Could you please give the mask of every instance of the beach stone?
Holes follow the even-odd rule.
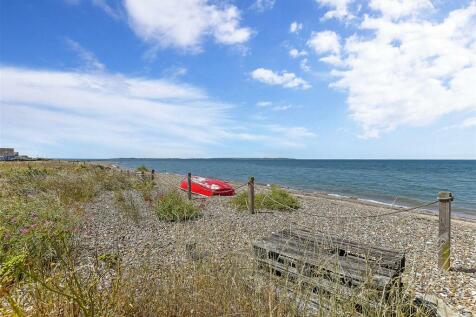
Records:
[[[413,285],[418,292],[431,294],[455,307],[462,306],[466,314],[476,315],[476,223],[470,220],[452,219],[452,240],[451,250],[452,270],[442,273],[437,267],[437,250],[438,216],[429,213],[408,212],[382,217],[352,219],[334,217],[379,215],[396,209],[355,199],[331,196],[321,193],[304,193],[290,189],[289,191],[297,195],[302,207],[294,212],[263,210],[253,215],[235,210],[229,203],[229,197],[213,197],[195,202],[202,205],[202,217],[195,220],[183,222],[166,222],[158,219],[151,204],[145,202],[139,192],[131,190],[130,194],[138,208],[140,216],[139,224],[130,220],[115,206],[113,192],[107,192],[97,197],[86,206],[84,221],[77,243],[84,263],[91,262],[96,251],[114,253],[120,249],[123,263],[131,268],[138,267],[146,261],[153,265],[173,265],[210,256],[218,257],[228,254],[245,254],[251,263],[251,241],[262,238],[278,231],[295,227],[304,228],[375,246],[404,250],[406,254],[406,267],[403,277],[403,285]],[[153,196],[172,188],[178,188],[182,176],[156,173],[158,185]],[[268,191],[268,186],[256,185],[256,192]],[[195,243],[195,247],[188,246]]]

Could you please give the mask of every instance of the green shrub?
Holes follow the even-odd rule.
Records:
[[[141,165],[135,169],[139,172],[144,172],[144,173],[149,171],[149,170],[145,165]]]
[[[248,209],[248,193],[246,192],[241,192],[231,199],[230,203],[231,205],[236,207],[239,210],[243,210],[243,211]],[[260,194],[256,194],[255,197],[255,205],[257,200],[258,199],[260,198]]]
[[[277,210],[287,210],[296,209],[300,208],[300,204],[296,197],[289,193],[283,189],[276,185],[272,185],[271,190],[270,199],[263,198],[262,204],[268,209]]]
[[[9,281],[13,282],[21,280],[22,276],[19,264],[23,267],[49,267],[51,263],[57,260],[59,255],[52,245],[56,240],[65,238],[69,240],[70,232],[74,231],[76,222],[76,212],[66,210],[54,195],[42,193],[32,199],[24,200],[0,199],[0,277],[3,282]]]
[[[114,268],[119,266],[121,262],[121,259],[119,254],[113,253],[104,253],[98,256],[98,260],[103,263],[104,263],[107,268]]]
[[[23,265],[24,267],[27,257],[27,253],[23,251],[11,256],[1,263],[0,268],[0,285],[8,285],[13,283],[21,278],[23,270]]]
[[[193,204],[193,203],[187,200],[176,190],[172,190],[160,196],[156,206],[156,212],[159,218],[163,220],[170,221],[179,221],[197,218],[201,214]]]
[[[259,193],[255,194],[255,209],[264,209],[275,210],[290,211],[301,207],[296,197],[287,192],[276,185],[272,185],[270,192]],[[239,210],[248,210],[248,192],[242,192],[234,197],[231,201],[231,204]]]

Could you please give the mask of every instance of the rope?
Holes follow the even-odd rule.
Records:
[[[415,207],[407,208],[386,213],[373,215],[357,216],[336,216],[320,215],[308,212],[300,211],[303,213],[308,214],[312,216],[321,218],[340,219],[347,219],[370,218],[374,218],[386,216],[407,212],[429,206],[439,202],[438,201],[438,200],[416,206]],[[267,198],[276,203],[290,210],[295,211],[296,209],[283,204],[275,200],[268,196],[267,197]]]
[[[408,212],[425,207],[427,207],[438,203],[438,200],[426,203],[413,207],[397,210],[386,213],[371,215],[367,215],[357,216],[353,215],[347,216],[339,216],[321,215],[309,212],[301,211],[302,213],[307,214],[311,216],[320,218],[337,219],[356,219],[375,218],[393,215]],[[268,193],[264,198],[263,201],[268,199],[277,204],[282,206],[290,211],[294,211],[298,210],[273,199]],[[248,182],[235,188],[235,192],[242,188],[248,185]],[[161,181],[165,181],[166,185],[172,185],[171,183],[170,181],[166,181],[162,177]],[[175,184],[172,186],[177,186]]]
[[[247,183],[244,184],[235,188],[235,192],[236,191],[239,189],[244,187],[248,185]]]

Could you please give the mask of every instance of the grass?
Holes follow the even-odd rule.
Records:
[[[98,165],[76,164],[65,162],[49,162],[35,163],[6,163],[0,164],[0,258],[1,288],[14,284],[22,279],[25,275],[20,273],[20,267],[35,267],[42,266],[47,267],[61,257],[61,253],[53,248],[52,244],[61,239],[69,242],[71,235],[78,230],[78,222],[83,213],[83,205],[103,191],[123,189],[130,186],[130,180],[119,172]]]
[[[200,213],[198,209],[192,202],[187,200],[176,190],[172,190],[167,192],[160,196],[157,202],[155,209],[157,215],[161,220],[172,221],[180,221],[194,219],[200,216]]]
[[[145,201],[151,203],[153,202],[153,193],[155,185],[155,183],[152,179],[143,179],[137,180],[137,181],[133,183],[132,187],[141,193]]]
[[[109,191],[123,194],[134,189],[138,181],[114,170],[90,164],[78,164],[51,161],[39,163],[0,163],[0,316],[7,316],[256,316],[302,316],[305,310],[298,305],[307,301],[312,290],[298,283],[291,283],[285,276],[278,278],[261,270],[245,255],[223,254],[218,257],[208,257],[199,262],[190,261],[172,265],[165,263],[127,267],[118,253],[104,253],[93,258],[90,264],[81,263],[74,239],[79,237],[78,232],[86,203],[102,193]],[[199,215],[198,209],[177,191],[171,191],[161,195],[153,209],[161,219],[172,221],[192,219]],[[391,305],[381,303],[373,310],[365,311],[365,316],[408,316],[408,312],[413,310],[412,316],[428,316],[425,312],[413,307],[412,294],[409,290],[408,296],[397,297]],[[357,299],[353,298],[343,301],[336,296],[330,298],[331,312],[316,311],[315,316],[354,316]],[[273,199],[294,208],[298,208],[297,200],[282,190],[273,186],[271,193]],[[119,203],[127,204],[128,196],[118,196]],[[278,208],[278,205],[266,205],[266,208]],[[284,287],[293,290],[289,294]],[[263,205],[267,202],[260,200]]]
[[[139,206],[135,202],[132,193],[129,191],[120,190],[114,192],[114,198],[116,205],[121,212],[128,218],[132,220],[136,223],[139,223],[140,217]]]
[[[337,289],[335,294],[313,294],[311,288],[303,284],[290,282],[286,277],[279,278],[263,271],[257,271],[254,265],[246,265],[242,258],[233,255],[222,258],[212,258],[198,264],[191,263],[160,268],[145,266],[127,271],[121,265],[114,255],[107,255],[92,268],[84,272],[79,271],[73,262],[66,257],[60,270],[48,275],[38,275],[33,278],[35,282],[24,286],[24,291],[37,299],[31,302],[30,310],[38,315],[59,316],[205,316],[303,316],[309,307],[311,296],[323,303],[324,299],[329,305],[327,309],[319,308],[309,316],[358,316],[355,308],[358,296],[365,295],[365,290],[353,297],[343,300]],[[363,308],[361,316],[379,317],[388,316],[429,316],[426,312],[414,306],[410,296],[394,296],[389,304],[382,302],[372,309]],[[24,312],[24,303],[9,295],[18,311]]]
[[[255,194],[255,209],[265,209],[272,210],[291,211],[300,208],[300,204],[296,197],[295,197],[283,189],[276,185],[272,185],[269,192],[259,193]],[[248,196],[247,192],[241,192],[232,199],[230,203],[234,206],[239,210],[243,211],[248,209]]]
[[[140,172],[144,173],[149,171],[149,170],[145,165],[141,165],[135,169],[139,172]]]

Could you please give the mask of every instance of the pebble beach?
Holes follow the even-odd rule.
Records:
[[[393,207],[362,202],[354,199],[336,197],[319,193],[303,193],[291,190],[298,198],[302,208],[291,212],[260,210],[256,215],[238,211],[228,203],[230,198],[222,197],[205,198],[193,197],[202,210],[202,216],[195,220],[182,222],[169,222],[158,220],[151,206],[140,197],[138,192],[130,191],[129,196],[139,208],[139,217],[136,222],[124,216],[115,205],[112,193],[105,193],[88,204],[85,209],[85,218],[78,241],[84,257],[91,259],[94,253],[117,252],[126,266],[133,267],[146,262],[159,266],[164,263],[171,265],[190,260],[190,245],[196,257],[218,256],[230,253],[240,253],[251,259],[251,245],[252,241],[286,228],[301,227],[373,246],[404,250],[406,255],[406,266],[403,276],[403,283],[415,285],[417,292],[433,295],[442,300],[463,316],[476,316],[476,221],[461,219],[452,219],[451,270],[447,272],[440,271],[437,266],[437,250],[438,216],[425,212],[415,211],[398,213],[380,217],[363,218],[338,218],[334,216],[355,216],[378,215],[391,212]],[[156,192],[178,187],[182,177],[174,174],[156,174]],[[256,191],[267,191],[266,186],[257,186]],[[246,190],[245,186],[238,191]]]

